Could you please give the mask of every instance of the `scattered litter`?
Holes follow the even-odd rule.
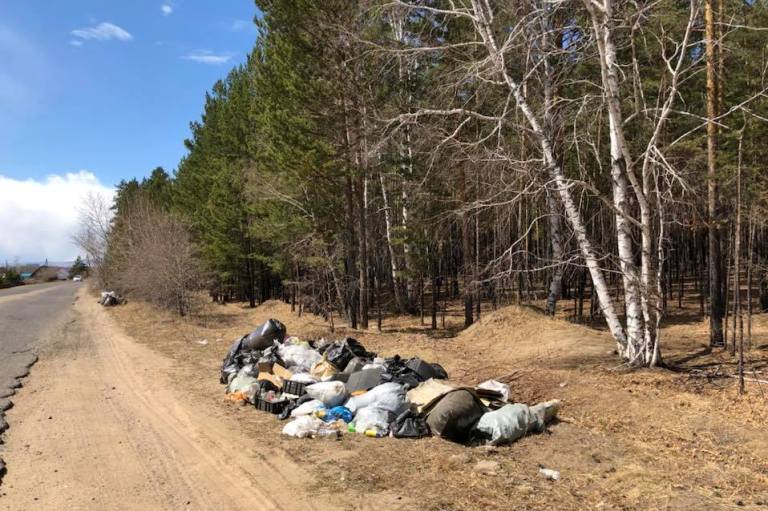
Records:
[[[327,423],[320,419],[310,416],[301,416],[286,424],[281,432],[285,435],[300,438],[333,437],[341,437],[344,426],[334,423]]]
[[[290,416],[294,418],[307,415],[313,415],[317,410],[325,408],[322,402],[318,400],[310,400],[300,405],[291,412]]]
[[[106,307],[120,305],[126,303],[126,300],[115,292],[113,291],[105,291],[101,293],[100,298],[98,301],[99,304]]]
[[[555,470],[549,469],[542,466],[539,469],[539,474],[543,477],[547,479],[547,480],[556,481],[560,479],[560,472]]]
[[[459,387],[446,382],[448,375],[443,367],[416,357],[404,359],[399,356],[382,358],[369,351],[358,341],[349,337],[339,341],[320,340],[314,341],[288,335],[284,324],[275,319],[270,319],[250,333],[239,338],[230,347],[222,363],[219,380],[225,385],[229,400],[243,404],[249,403],[259,410],[278,415],[281,420],[290,419],[282,429],[284,435],[298,438],[339,437],[346,432],[362,434],[370,437],[421,438],[432,434],[457,442],[483,443],[489,448],[499,444],[511,442],[528,433],[542,431],[558,412],[560,401],[551,401],[530,407],[524,404],[509,404],[510,386],[497,380],[487,380],[475,388]],[[497,461],[484,461],[475,466],[475,472],[495,476],[502,468]],[[465,464],[472,460],[467,454],[454,462]],[[198,344],[207,345],[209,340],[205,339]]]
[[[207,346],[208,344],[208,340],[206,339],[204,339],[200,341],[197,341],[198,344],[202,346]]]
[[[477,393],[481,398],[496,399],[506,403],[509,399],[509,395],[510,389],[509,385],[500,382],[495,380],[488,380],[477,385],[475,389]]]

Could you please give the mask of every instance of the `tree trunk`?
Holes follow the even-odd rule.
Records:
[[[707,128],[707,169],[708,191],[707,201],[708,219],[709,288],[710,308],[710,346],[717,347],[725,347],[725,342],[723,328],[723,320],[724,312],[721,242],[716,165],[717,128],[714,120],[717,116],[718,93],[716,89],[716,73],[715,34],[713,0],[705,0],[705,14],[706,64]]]

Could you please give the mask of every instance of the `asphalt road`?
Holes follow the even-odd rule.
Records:
[[[30,368],[37,359],[36,350],[46,339],[63,325],[73,302],[79,283],[66,282],[32,285],[0,290],[0,434],[8,427],[3,412],[11,406],[11,397],[21,385],[21,379],[29,373]],[[0,476],[2,476],[3,464],[0,458]]]

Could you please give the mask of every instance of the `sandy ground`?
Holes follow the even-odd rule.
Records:
[[[734,379],[691,377],[697,371],[733,372],[733,360],[724,352],[706,354],[706,322],[680,314],[664,331],[664,354],[677,371],[653,370],[629,371],[621,367],[607,333],[545,316],[531,308],[512,306],[485,312],[478,324],[459,332],[461,318],[459,307],[446,319],[447,330],[431,332],[414,317],[385,318],[383,332],[338,328],[334,334],[323,320],[307,313],[300,317],[285,304],[272,301],[251,310],[241,304],[209,307],[201,317],[185,320],[136,302],[107,311],[135,340],[177,361],[170,376],[177,388],[186,387],[197,402],[222,423],[237,425],[240,439],[282,450],[309,475],[304,484],[318,500],[337,503],[348,509],[360,509],[365,504],[374,509],[467,510],[584,510],[639,510],[766,509],[768,505],[768,399],[768,385],[748,384],[746,396],[738,397]],[[563,401],[561,420],[544,434],[528,436],[513,444],[493,449],[467,447],[435,438],[413,441],[345,435],[341,442],[291,439],[279,434],[283,424],[270,415],[223,400],[223,387],[217,384],[218,369],[231,341],[270,317],[280,318],[294,335],[307,338],[354,336],[382,355],[418,356],[444,365],[455,383],[473,384],[492,377],[509,381],[515,401],[530,403],[556,398]],[[748,353],[749,366],[763,372],[768,360],[768,320],[762,315],[756,319],[754,349]],[[488,460],[501,464],[495,475],[477,473],[475,464]],[[560,481],[545,481],[538,472],[541,465],[561,471]]]
[[[0,510],[139,509],[237,510],[241,509],[294,510],[331,508],[326,501],[311,501],[298,483],[304,479],[301,467],[285,458],[278,450],[262,449],[258,455],[245,447],[250,441],[183,396],[168,378],[172,361],[132,341],[116,329],[111,320],[91,298],[81,295],[65,327],[42,348],[40,360],[8,414],[13,427],[7,433],[5,450],[9,471],[0,490]]]

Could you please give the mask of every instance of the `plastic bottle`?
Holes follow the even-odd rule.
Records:
[[[366,430],[365,430],[364,434],[368,437],[380,438],[384,436],[386,434],[377,428],[370,428]]]
[[[315,437],[331,437],[340,438],[342,435],[341,431],[332,429],[328,429],[322,428],[324,429],[319,429],[315,435]]]
[[[357,432],[356,431],[355,425],[354,422],[352,422],[348,424],[348,432],[353,433]]]

